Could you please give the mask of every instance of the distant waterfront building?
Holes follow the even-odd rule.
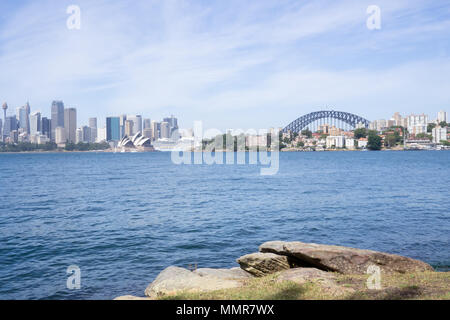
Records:
[[[366,138],[360,138],[358,141],[358,148],[366,148],[368,144],[368,139]]]
[[[96,142],[101,143],[101,142],[105,142],[106,140],[106,127],[102,128],[98,128],[97,131],[97,137]]]
[[[152,121],[151,124],[152,134],[152,138],[153,140],[157,140],[161,137],[160,130],[160,123],[156,121]]]
[[[51,113],[51,138],[54,142],[56,140],[56,136],[55,132],[57,127],[64,127],[64,103],[61,101],[54,101],[52,102]]]
[[[407,121],[407,127],[410,134],[412,134],[416,135],[422,133],[427,133],[428,120],[428,116],[424,114],[420,115],[412,115],[408,116]]]
[[[444,111],[440,111],[438,114],[438,121],[439,123],[443,122],[447,122],[447,113]]]
[[[350,150],[354,150],[355,148],[355,139],[353,138],[347,138],[346,136],[345,141],[345,147]]]
[[[106,139],[108,142],[111,141],[117,141],[121,140],[120,137],[120,118],[118,117],[110,117],[106,118]]]
[[[42,126],[41,114],[40,112],[36,112],[30,115],[30,134],[32,135],[36,135],[41,133],[41,124]]]
[[[74,143],[78,143],[77,144],[81,142],[83,142],[83,132],[82,128],[77,128],[76,133],[76,142]]]
[[[132,137],[134,132],[133,130],[134,124],[135,123],[131,120],[126,120],[125,123],[125,136]]]
[[[60,146],[64,146],[66,143],[66,135],[65,137],[66,132],[64,127],[57,127],[55,130],[55,143]]]
[[[6,137],[5,131],[4,130],[7,116],[6,115],[8,107],[7,103],[5,102],[2,106],[4,116],[3,120],[4,124],[3,129],[1,132],[1,140],[4,141]]]
[[[97,118],[89,118],[90,137],[90,141],[88,141],[92,143],[96,142],[97,138]]]
[[[161,137],[162,139],[166,139],[170,138],[171,134],[170,129],[170,124],[167,122],[162,122],[161,125]]]
[[[13,143],[17,143],[18,141],[19,134],[18,130],[14,130],[10,131],[10,139]]]
[[[143,130],[143,136],[147,138],[152,139],[153,135],[152,130],[151,128],[147,128]]]
[[[446,141],[447,139],[447,129],[446,127],[442,127],[438,126],[432,129],[432,139],[434,143],[439,143],[442,141]]]
[[[46,117],[42,117],[41,124],[41,133],[46,136],[50,139],[51,139],[51,120]]]
[[[76,109],[74,108],[67,108],[65,109],[64,110],[64,127],[66,131],[65,133],[65,137],[68,142],[75,143],[76,139],[77,120],[77,116]]]
[[[129,120],[133,121],[133,131],[132,135],[134,135],[139,132],[142,132],[142,116],[138,115],[127,115],[127,120]]]
[[[17,123],[16,116],[14,115],[12,116],[6,117],[6,120],[4,124],[3,125],[4,136],[6,137],[10,137],[12,131],[16,131],[17,129]]]
[[[3,141],[3,122],[1,118],[0,121],[0,141]]]
[[[120,138],[122,139],[125,135],[125,121],[127,120],[127,116],[126,115],[122,115],[118,118],[120,118]]]
[[[143,130],[147,129],[151,129],[151,119],[147,118],[143,120]]]
[[[18,128],[23,130],[20,131],[27,133],[28,135],[30,132],[30,123],[29,114],[30,108],[28,102],[27,105],[17,108],[17,112]]]
[[[326,139],[326,147],[329,148],[335,147],[336,148],[344,148],[345,144],[345,137],[343,136],[328,136]]]

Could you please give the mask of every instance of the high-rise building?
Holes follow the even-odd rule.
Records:
[[[30,108],[28,103],[27,105],[17,108],[17,112],[18,128],[23,130],[20,131],[27,133],[28,135],[30,132],[30,125],[29,112]]]
[[[438,114],[438,121],[439,123],[443,122],[447,122],[447,114],[446,112],[442,110],[442,112],[441,110]]]
[[[106,135],[107,137],[106,131],[106,127],[102,128],[98,128],[97,131],[97,138],[96,142],[102,142],[106,141]]]
[[[0,141],[3,141],[3,122],[1,118],[0,121]]]
[[[106,118],[106,140],[109,141],[119,141],[120,139],[120,118],[118,117],[110,117]]]
[[[87,126],[84,126],[80,129],[82,129],[82,142],[86,143],[90,143],[92,138],[91,137],[91,128]]]
[[[47,137],[47,138],[51,139],[51,120],[46,117],[42,117],[41,126],[41,131],[42,135],[48,136]]]
[[[76,142],[77,144],[83,142],[83,132],[82,128],[77,128],[76,133]]]
[[[10,137],[12,131],[17,131],[17,123],[16,116],[14,115],[12,116],[6,117],[6,120],[4,124],[3,125],[4,136],[6,137]]]
[[[420,115],[412,115],[408,116],[407,125],[409,133],[412,134],[416,135],[422,133],[427,133],[428,120],[428,116],[424,114]]]
[[[89,127],[92,128],[97,128],[97,118],[89,118]]]
[[[125,123],[125,136],[131,137],[135,134],[133,132],[134,122],[131,120],[126,120]]]
[[[143,130],[147,129],[151,129],[151,119],[147,118],[143,120]]]
[[[127,116],[126,115],[122,115],[118,118],[120,118],[120,138],[122,139],[125,135],[125,121],[127,120]]]
[[[127,118],[127,120],[129,120],[133,121],[133,134],[131,135],[134,135],[139,132],[142,132],[142,116],[138,115],[128,115]]]
[[[1,139],[3,142],[6,136],[4,129],[6,125],[6,114],[8,107],[7,103],[5,102],[2,106],[3,111],[4,115],[3,122],[4,122],[3,131],[1,131],[1,138],[3,139]]]
[[[75,143],[76,141],[77,118],[76,108],[67,108],[65,109],[64,110],[64,119],[65,137],[68,142]]]
[[[97,118],[91,118],[89,119],[90,137],[90,141],[88,141],[92,143],[96,142],[97,136]]]
[[[164,122],[168,122],[170,127],[171,131],[173,131],[173,129],[178,129],[178,122],[177,118],[175,118],[172,114],[170,118],[164,118],[163,120]]]
[[[30,115],[30,134],[32,135],[36,135],[42,133],[41,126],[42,125],[41,114],[40,112],[36,112]]]
[[[394,122],[396,126],[401,126],[402,121],[402,117],[400,113],[398,112],[397,112],[393,115],[392,119]]]
[[[439,143],[442,141],[447,141],[447,129],[446,127],[442,127],[438,126],[432,129],[432,139],[434,143]]]
[[[161,137],[162,139],[166,139],[170,138],[170,124],[167,122],[162,122],[161,125]]]
[[[67,140],[65,134],[66,132],[64,127],[58,127],[56,128],[55,129],[55,143],[59,145],[65,145]]]
[[[52,102],[51,113],[51,137],[52,141],[56,141],[56,136],[55,132],[57,127],[64,127],[64,103],[61,101],[54,101]]]
[[[161,126],[160,128],[160,123],[156,121],[152,121],[151,123],[152,135],[152,139],[154,140],[158,140],[161,136],[160,132]]]

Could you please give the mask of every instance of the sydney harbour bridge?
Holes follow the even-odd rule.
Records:
[[[290,131],[299,133],[303,130],[308,129],[313,132],[318,131],[319,127],[326,124],[330,126],[334,126],[341,129],[348,130],[352,130],[358,127],[363,127],[368,128],[370,123],[368,120],[360,116],[346,112],[330,110],[326,111],[319,111],[310,113],[299,118],[294,121],[282,130],[286,133]]]

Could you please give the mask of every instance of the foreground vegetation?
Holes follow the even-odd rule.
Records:
[[[309,282],[301,285],[290,281],[278,282],[275,274],[261,278],[246,280],[244,287],[232,289],[201,293],[180,293],[174,296],[161,298],[167,300],[327,300],[331,299],[348,300],[403,300],[407,299],[434,300],[450,300],[450,272],[423,272],[419,273],[384,275],[381,280],[382,290],[370,290],[366,288],[367,275],[337,275],[337,285],[343,290],[338,292],[314,282]]]
[[[109,144],[105,142],[103,143],[76,143],[78,144],[71,143],[67,143],[64,149],[58,147],[54,142],[50,142],[43,144],[37,144],[26,142],[12,144],[0,143],[0,153],[3,152],[43,152],[64,150],[67,151],[89,151],[106,150],[110,148]]]

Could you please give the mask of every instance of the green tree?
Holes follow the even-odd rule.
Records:
[[[432,131],[436,126],[436,124],[434,123],[429,123],[427,127],[427,132],[431,133]]]
[[[306,129],[302,131],[301,134],[309,138],[312,138],[312,132],[308,129]]]
[[[432,139],[432,135],[431,135],[424,133],[420,133],[416,135],[416,138],[421,139],[427,139],[431,141]]]
[[[354,131],[354,137],[355,139],[366,138],[368,133],[367,134],[367,129],[365,128],[359,128]]]
[[[386,136],[385,141],[385,145],[389,147],[390,148],[395,147],[397,143],[398,139],[396,135],[394,134],[390,134]]]
[[[448,127],[449,125],[447,122],[443,121],[439,123],[439,126],[442,127]]]
[[[382,139],[381,137],[373,133],[368,135],[368,141],[367,148],[370,150],[375,150],[373,151],[380,150],[381,150],[382,146]]]

